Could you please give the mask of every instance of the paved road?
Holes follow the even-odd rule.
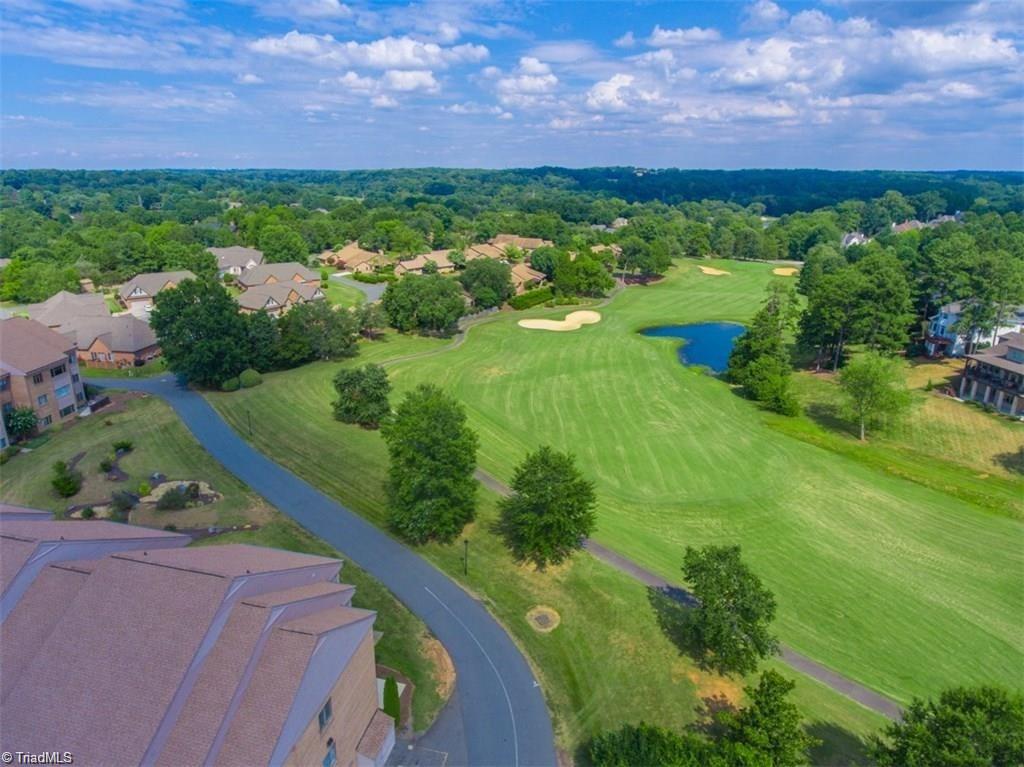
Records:
[[[374,284],[357,281],[348,276],[336,273],[330,275],[330,279],[335,280],[340,283],[358,289],[365,295],[368,302],[372,303],[380,300],[385,290],[387,283],[378,283]]]
[[[891,719],[900,719],[901,707],[894,701],[785,646],[780,649],[781,657],[788,665],[826,685],[835,691]],[[633,561],[592,540],[588,539],[583,546],[595,557],[648,586],[660,590],[674,599],[691,606],[696,605],[698,601],[685,589],[668,581]],[[487,488],[500,495],[508,495],[511,491],[503,482],[478,468],[475,477]]]
[[[171,376],[154,379],[90,379],[89,384],[147,392],[164,398],[205,448],[230,471],[268,501],[381,581],[410,609],[422,619],[448,650],[457,672],[457,701],[465,737],[465,758],[468,765],[527,767],[556,765],[552,726],[544,698],[527,662],[501,626],[482,605],[430,563],[359,516],[263,455],[240,438],[198,393],[178,387]],[[461,749],[453,749],[446,764],[457,764]]]

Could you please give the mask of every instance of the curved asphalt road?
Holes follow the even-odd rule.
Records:
[[[553,767],[556,763],[552,726],[542,692],[522,654],[487,610],[444,574],[403,545],[251,447],[227,425],[201,395],[178,386],[171,376],[157,379],[90,379],[89,384],[147,392],[165,399],[209,453],[265,499],[381,581],[426,624],[447,649],[457,670],[458,702],[461,708],[468,764],[477,767]]]

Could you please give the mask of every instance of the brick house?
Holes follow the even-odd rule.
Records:
[[[0,706],[0,749],[37,753],[58,747],[74,754],[76,764],[217,765],[305,765],[383,767],[394,744],[394,722],[378,708],[373,626],[376,613],[350,606],[355,588],[338,582],[340,560],[239,544],[183,548],[166,533],[103,522],[47,521],[4,522],[0,514],[0,552],[5,562],[0,585],[5,597],[16,579],[19,592],[7,599],[2,625],[3,697]],[[150,537],[116,551],[82,550],[66,538],[130,536],[133,530]],[[56,542],[69,554],[26,565],[41,543]]]
[[[73,323],[65,334],[76,341],[78,361],[89,367],[113,369],[139,366],[159,356],[161,352],[156,336],[148,323],[133,315],[121,315],[102,318],[82,318]]]
[[[218,271],[218,275],[222,278],[227,274],[238,276],[244,271],[264,263],[264,254],[257,249],[238,246],[232,246],[223,248],[211,247],[206,250],[216,258]]]
[[[120,287],[118,295],[121,304],[136,316],[146,319],[153,306],[155,296],[161,291],[175,287],[183,281],[196,278],[195,274],[188,270],[138,274]]]
[[[236,298],[242,313],[251,313],[257,311],[264,311],[273,316],[278,316],[285,313],[294,305],[324,299],[325,295],[319,284],[313,285],[294,282],[280,282],[278,283],[269,283],[248,288]]]
[[[246,270],[239,276],[237,283],[244,291],[255,286],[278,283],[297,283],[320,287],[320,277],[318,273],[296,262],[285,262],[283,263],[263,264]]]
[[[80,379],[75,342],[38,322],[24,318],[16,317],[0,321],[0,408],[5,412],[13,408],[30,407],[35,411],[40,429],[71,419],[86,402],[84,387]]]

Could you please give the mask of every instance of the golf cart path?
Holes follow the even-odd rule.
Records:
[[[92,385],[146,392],[168,402],[202,446],[222,465],[270,503],[382,582],[398,599],[423,620],[448,651],[456,668],[457,681],[452,703],[460,710],[465,743],[447,750],[452,756],[463,752],[468,765],[527,767],[553,767],[557,764],[552,725],[542,691],[528,663],[507,633],[480,602],[418,554],[249,445],[231,428],[199,393],[178,386],[171,375],[148,379],[90,379]]]
[[[790,648],[783,646],[779,649],[781,657],[788,665],[862,705],[891,719],[900,719],[901,707],[892,700],[842,675]],[[663,578],[633,561],[588,538],[584,543],[584,548],[598,559],[648,586],[659,590],[677,600],[689,605],[697,604],[696,598],[682,587],[670,583]],[[484,486],[496,493],[505,496],[511,494],[508,486],[479,468],[475,476]]]

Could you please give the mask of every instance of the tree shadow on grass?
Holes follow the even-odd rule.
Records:
[[[817,721],[812,723],[805,728],[808,734],[820,742],[809,751],[809,763],[821,767],[852,767],[865,766],[874,764],[868,754],[867,745],[861,737],[834,723]]]
[[[1024,475],[1024,447],[1018,451],[1002,453],[995,456],[994,460],[1006,470],[1016,474]]]
[[[647,591],[649,603],[654,611],[658,624],[664,634],[677,648],[683,654],[690,656],[702,669],[706,669],[706,651],[696,637],[691,625],[691,608],[697,604],[695,599],[687,592],[681,589],[670,587],[649,587]]]
[[[807,405],[805,412],[809,418],[820,426],[832,432],[836,432],[856,437],[860,437],[854,425],[841,417],[839,407],[833,403],[814,402]]]

